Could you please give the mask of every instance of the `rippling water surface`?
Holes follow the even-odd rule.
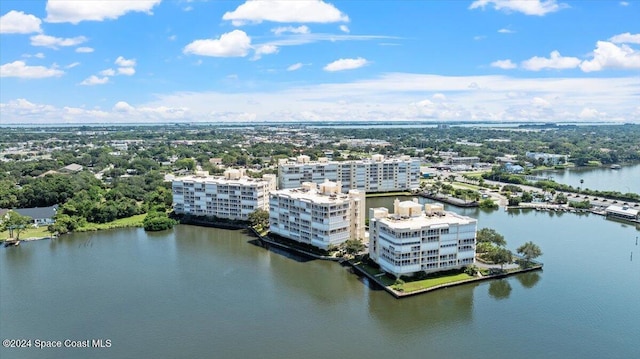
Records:
[[[24,243],[17,248],[0,248],[0,337],[55,340],[111,339],[111,347],[98,349],[0,349],[0,358],[13,358],[347,358],[599,358],[638,358],[640,353],[640,246],[634,245],[640,229],[591,215],[579,216],[571,213],[482,211],[470,209],[463,212],[479,219],[479,227],[491,227],[504,234],[512,250],[530,239],[542,247],[545,270],[500,280],[457,287],[398,301],[383,291],[371,287],[337,264],[303,259],[254,246],[242,232],[179,225],[172,231],[153,235],[134,229],[70,235],[56,240]],[[369,200],[369,206],[390,205],[393,199],[376,198]]]

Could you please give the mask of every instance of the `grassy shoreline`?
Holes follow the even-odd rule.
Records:
[[[139,227],[143,227],[143,221],[146,215],[147,214],[140,214],[129,217],[118,219],[111,222],[103,223],[87,223],[87,225],[77,229],[73,232],[84,232],[102,230],[124,228]]]
[[[77,229],[72,232],[85,232],[103,230],[125,228],[142,227],[144,218],[145,218],[146,214],[141,214],[119,219],[110,222],[98,224],[99,223],[89,223],[85,226]],[[29,228],[20,234],[20,240],[50,239],[52,234],[48,231],[47,226],[41,226],[36,228]],[[0,232],[0,243],[8,239],[9,235],[8,231]]]
[[[465,273],[460,273],[444,272],[440,275],[436,274],[432,277],[424,279],[413,279],[401,282],[396,281],[379,269],[374,268],[362,262],[350,262],[351,266],[357,271],[379,285],[386,291],[396,298],[402,298],[427,293],[432,291],[459,285],[501,278],[519,273],[542,270],[543,265],[538,263],[527,267],[520,267],[516,269],[507,270],[494,274],[486,274],[478,277],[469,275]]]

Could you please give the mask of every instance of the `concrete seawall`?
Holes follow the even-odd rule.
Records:
[[[358,273],[366,277],[381,287],[387,292],[398,299],[409,297],[451,287],[472,283],[504,278],[510,276],[521,273],[542,270],[543,266],[541,263],[528,268],[520,269],[516,271],[508,272],[469,279],[455,282],[447,283],[423,289],[410,292],[403,292],[394,290],[389,286],[385,286],[379,279],[360,268],[350,261],[349,263],[353,269]]]
[[[264,236],[259,233],[252,227],[247,227],[259,240],[265,247],[272,246],[288,251],[304,256],[309,257],[314,259],[334,261],[339,261],[340,258],[335,257],[331,256],[325,256],[319,255],[312,253],[296,248],[287,245],[276,241],[272,239],[267,236]]]

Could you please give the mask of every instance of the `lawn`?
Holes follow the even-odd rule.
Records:
[[[401,287],[405,293],[408,293],[420,290],[431,288],[439,285],[456,282],[460,281],[475,278],[471,276],[464,273],[449,275],[438,277],[415,281],[407,282],[401,285]]]
[[[462,188],[474,190],[480,190],[485,188],[476,185],[460,182],[454,182],[451,184],[455,187],[453,188]]]
[[[37,228],[31,228],[27,229],[21,233],[20,232],[19,238],[22,239],[36,238],[49,237],[52,235],[47,231],[47,226],[41,226]],[[4,240],[10,237],[8,231],[4,231],[0,233],[0,240]],[[15,237],[15,231],[14,234]]]
[[[87,223],[87,225],[80,228],[76,229],[76,232],[80,232],[100,230],[109,229],[121,228],[134,227],[142,227],[144,218],[145,218],[146,214],[139,214],[131,217],[123,218],[110,222],[98,224],[96,223]]]
[[[77,229],[75,232],[81,232],[130,227],[142,227],[144,218],[145,218],[146,214],[141,214],[130,217],[115,220],[111,222],[99,224],[95,223],[89,223],[85,226]],[[47,231],[47,226],[41,226],[37,228],[29,228],[20,234],[20,239],[38,238],[49,237],[52,235]],[[10,237],[8,231],[4,231],[0,233],[0,240],[4,240]]]
[[[479,172],[464,172],[466,173],[462,173],[468,177],[478,180],[482,179],[482,172],[478,173]]]
[[[385,285],[388,286],[392,285],[395,281],[395,280],[386,275],[378,276],[380,274],[384,272],[379,269],[375,268],[363,263],[359,263],[355,265],[372,276],[376,277],[377,279]]]

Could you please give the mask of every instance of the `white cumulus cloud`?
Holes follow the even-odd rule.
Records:
[[[121,56],[120,56],[113,62],[118,66],[117,73],[121,75],[131,76],[135,74],[136,59],[127,59]],[[109,70],[113,71],[114,70],[108,69]]]
[[[153,7],[160,3],[162,0],[130,0],[124,1],[102,0],[79,1],[71,0],[49,0],[46,6],[47,16],[45,21],[53,23],[60,23],[67,22],[76,24],[82,21],[102,21],[106,19],[115,19],[129,12],[142,12],[150,14]]]
[[[33,79],[37,78],[58,77],[64,74],[64,71],[54,68],[49,68],[42,66],[29,66],[23,61],[14,61],[14,62],[5,64],[0,67],[0,77],[8,77],[29,78]]]
[[[567,7],[569,6],[563,3],[559,3],[555,0],[476,0],[470,5],[469,9],[475,9],[480,8],[484,9],[488,5],[493,5],[494,9],[509,12],[519,12],[528,15],[543,16],[549,13],[555,12]]]
[[[188,54],[192,54],[204,56],[219,57],[242,57],[246,56],[251,48],[251,39],[244,31],[238,30],[235,30],[221,35],[219,39],[206,39],[196,40],[187,45],[183,50],[183,53]]]
[[[102,70],[99,74],[102,76],[114,76],[116,71],[110,68],[108,69]]]
[[[640,44],[640,34],[632,34],[628,32],[627,33],[619,34],[612,37],[609,40],[614,43],[627,43]]]
[[[131,76],[135,74],[135,68],[131,67],[122,67],[118,68],[118,74],[122,75]]]
[[[136,65],[136,60],[134,59],[125,59],[124,57],[120,56],[115,60],[115,62],[114,63],[119,66],[124,67],[132,67]]]
[[[254,1],[250,0],[237,7],[234,11],[226,12],[223,16],[223,20],[231,21],[236,26],[241,26],[248,23],[259,23],[266,21],[285,23],[317,23],[348,22],[350,19],[333,5],[320,0],[295,1],[287,0],[261,1]]]
[[[114,105],[113,110],[119,112],[130,112],[135,110],[133,106],[129,105],[127,102],[123,101],[119,101]]]
[[[599,71],[607,68],[618,69],[640,69],[640,52],[624,44],[620,46],[610,42],[604,41],[597,41],[596,48],[593,52],[593,59],[584,61],[580,64],[580,68],[585,72]]]
[[[502,28],[498,30],[498,33],[509,34],[514,33],[516,32],[512,30],[507,28]]]
[[[42,34],[38,34],[40,35],[30,36],[31,45],[36,46],[48,47],[53,49],[57,49],[59,47],[65,47],[74,46],[78,45],[87,41],[87,38],[83,36],[79,36],[71,38],[60,38]]]
[[[535,107],[538,107],[547,108],[551,106],[550,102],[540,97],[535,97],[531,100],[531,104]]]
[[[254,55],[252,59],[255,60],[259,59],[264,55],[272,54],[277,53],[279,49],[278,48],[277,46],[271,45],[265,44],[267,45],[261,45],[256,48],[255,51]]]
[[[356,58],[352,58],[340,59],[335,61],[328,64],[323,68],[325,71],[332,72],[339,71],[356,69],[368,65],[369,61],[361,57]]]
[[[44,53],[40,52],[33,55],[27,54],[23,54],[22,57],[29,58],[33,57],[41,59],[45,58],[45,57]]]
[[[585,119],[591,119],[602,116],[606,116],[606,114],[602,113],[597,110],[593,108],[588,108],[586,107],[582,109],[583,110],[579,113],[579,117]]]
[[[80,47],[76,48],[75,52],[80,53],[90,53],[94,52],[94,49],[90,47]]]
[[[295,71],[301,69],[304,65],[302,63],[298,62],[298,63],[293,64],[287,67],[287,71]]]
[[[584,108],[598,110],[597,120],[640,123],[640,108],[638,101],[640,82],[637,76],[617,76],[605,77],[595,76],[562,78],[545,76],[516,77],[491,75],[473,76],[446,76],[410,73],[388,73],[383,75],[346,82],[341,79],[320,84],[302,84],[280,89],[267,88],[244,91],[193,91],[156,94],[151,102],[136,104],[121,103],[106,110],[80,108],[79,115],[72,115],[66,109],[45,104],[32,104],[16,100],[0,103],[3,123],[58,123],[62,120],[79,123],[99,117],[107,122],[157,122],[170,119],[176,121],[238,121],[246,117],[242,114],[255,114],[255,121],[284,121],[299,122],[301,118],[338,121],[361,120],[377,121],[398,119],[411,120],[425,118],[459,120],[532,121],[550,121],[559,122],[579,120]],[[445,99],[435,94],[446,95]]]
[[[518,66],[509,59],[505,59],[507,60],[498,60],[491,63],[491,66],[503,69],[514,69]]]
[[[91,76],[81,82],[80,85],[90,86],[97,85],[105,84],[109,82],[109,77],[101,77],[101,78],[94,75],[91,75]]]
[[[339,28],[342,32],[346,33],[350,33],[350,30],[348,26],[343,24],[344,25],[340,25]]]
[[[21,34],[36,33],[42,32],[41,27],[42,21],[36,16],[19,11],[12,10],[0,17],[0,33],[6,34],[11,33],[17,33]]]
[[[188,108],[182,107],[152,106],[133,106],[124,101],[119,101],[114,106],[112,110],[116,116],[127,115],[123,118],[132,117],[144,121],[171,120],[178,120],[184,118],[185,114],[189,111]]]
[[[557,51],[552,51],[549,58],[535,56],[521,63],[522,68],[532,71],[538,71],[544,69],[571,69],[580,66],[581,60],[575,57],[564,57]]]
[[[310,31],[309,27],[305,25],[303,25],[296,27],[290,26],[282,27],[278,27],[271,30],[275,35],[280,35],[284,33],[302,34],[306,34],[310,33]]]

